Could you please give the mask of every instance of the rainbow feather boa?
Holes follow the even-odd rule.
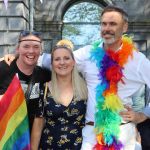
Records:
[[[121,142],[118,139],[120,131],[119,127],[121,122],[121,118],[119,114],[119,113],[123,108],[122,102],[121,101],[117,94],[117,85],[120,80],[124,85],[123,79],[122,81],[123,74],[122,70],[124,65],[128,61],[128,57],[131,56],[131,58],[133,53],[132,53],[135,48],[133,42],[131,38],[123,35],[122,39],[122,43],[123,43],[121,48],[119,51],[115,52],[112,50],[108,50],[106,51],[101,47],[98,46],[103,43],[102,42],[102,41],[95,42],[91,51],[91,60],[96,62],[96,64],[99,69],[99,74],[98,72],[99,79],[101,82],[97,85],[96,89],[96,93],[97,109],[95,116],[95,127],[97,138],[97,143],[94,148],[96,150],[120,150],[123,146]]]

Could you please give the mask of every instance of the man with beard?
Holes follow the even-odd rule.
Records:
[[[150,87],[150,72],[146,71],[150,69],[150,63],[148,59],[141,53],[137,51],[131,38],[122,34],[128,30],[128,16],[126,12],[120,8],[113,6],[109,6],[103,9],[101,16],[101,35],[102,39],[92,45],[84,47],[74,52],[75,59],[78,66],[79,72],[80,70],[87,83],[88,91],[88,97],[86,117],[86,125],[83,129],[83,137],[82,150],[92,150],[93,148],[98,149],[115,149],[134,150],[136,143],[136,137],[135,122],[141,122],[147,119],[147,116],[140,112],[135,113],[134,117],[128,114],[125,115],[125,112],[128,112],[128,108],[137,108],[141,111],[144,107],[144,101],[139,101],[133,102],[132,96],[142,88],[146,84]],[[43,62],[44,66],[49,66],[48,61],[48,55],[43,55]],[[130,111],[134,112],[132,109]],[[140,118],[138,117],[140,114]]]
[[[82,133],[83,137],[83,141],[81,150],[92,150],[93,148],[97,149],[134,150],[136,143],[136,136],[135,123],[145,121],[148,117],[144,113],[133,111],[132,107],[133,108],[138,108],[141,112],[144,107],[144,101],[138,101],[134,102],[132,97],[136,93],[146,84],[150,87],[150,72],[147,70],[150,70],[150,61],[141,53],[136,49],[132,40],[130,37],[123,35],[123,33],[127,32],[128,26],[128,16],[126,12],[122,9],[118,7],[114,6],[108,6],[102,11],[101,16],[101,37],[103,38],[91,45],[86,46],[74,52],[75,59],[79,70],[82,74],[86,81],[88,90],[88,96],[86,116],[86,124],[84,128]],[[50,63],[50,55],[45,54],[41,57],[43,66],[49,67]],[[129,111],[134,113],[134,117],[127,113]],[[139,119],[139,115],[141,116]]]

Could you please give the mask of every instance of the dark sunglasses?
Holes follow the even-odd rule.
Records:
[[[33,32],[29,31],[26,31],[24,30],[20,32],[19,38],[19,42],[24,41],[20,39],[29,35],[33,35],[37,37],[41,40],[42,40],[42,36],[41,32],[31,31]]]

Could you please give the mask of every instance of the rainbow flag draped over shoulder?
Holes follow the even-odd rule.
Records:
[[[29,127],[27,111],[26,103],[23,90],[22,89],[20,82],[17,76],[15,75],[12,81],[4,95],[1,99],[0,102],[0,150],[29,150],[30,148],[30,140]]]

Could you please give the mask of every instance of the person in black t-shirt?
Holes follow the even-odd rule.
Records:
[[[26,98],[29,121],[30,133],[31,131],[33,122],[35,115],[36,110],[37,112],[38,107],[37,107],[39,102],[38,101],[42,98],[43,92],[43,88],[42,90],[43,85],[45,82],[50,80],[51,76],[50,71],[45,70],[38,66],[36,66],[42,47],[41,43],[42,41],[40,34],[37,32],[22,31],[20,34],[17,47],[16,50],[18,54],[18,55],[9,66],[5,61],[1,61],[0,64],[0,92],[1,98],[3,94],[4,94],[12,80],[15,74],[17,73]]]

